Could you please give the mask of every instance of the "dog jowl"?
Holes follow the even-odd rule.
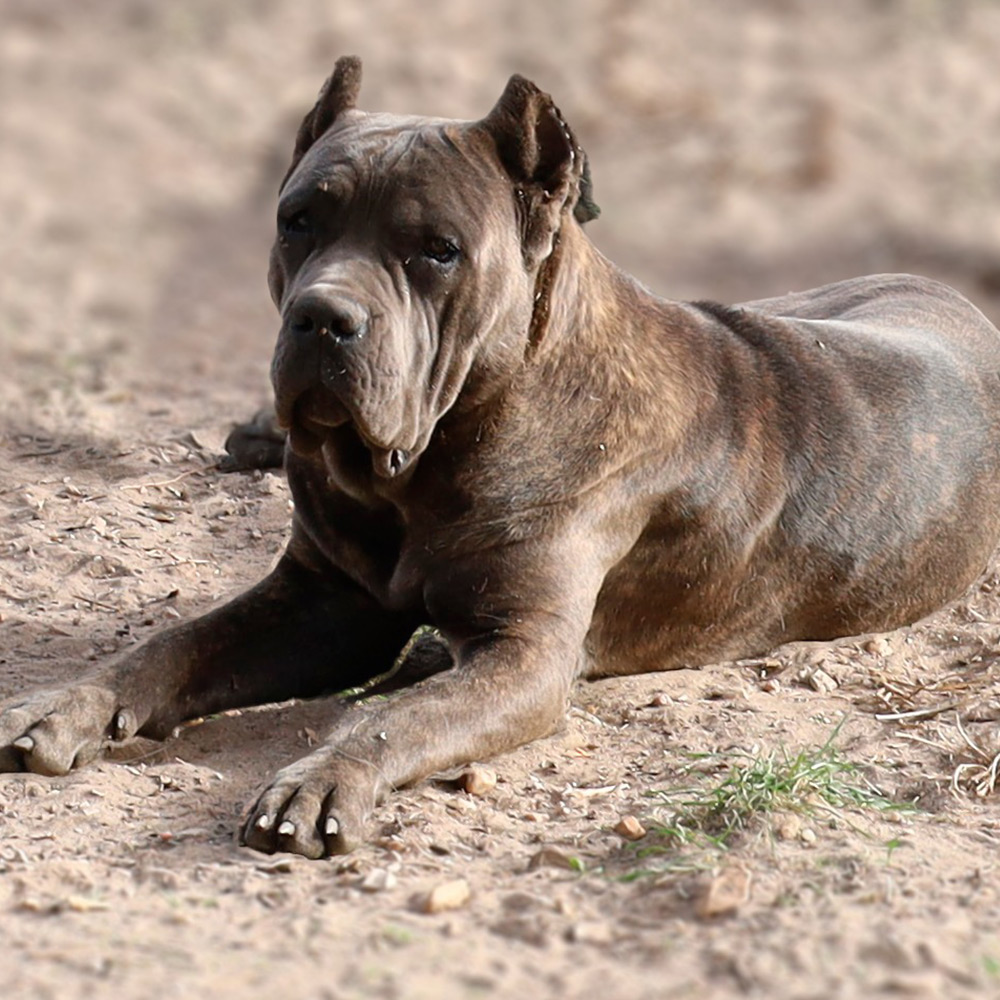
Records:
[[[30,693],[0,704],[0,768],[59,775],[88,761],[109,741],[167,734],[183,719],[227,708],[353,688],[385,673],[418,625],[433,624],[441,637],[413,647],[410,686],[377,703],[347,705],[323,746],[278,773],[246,812],[241,837],[254,848],[316,857],[358,844],[373,806],[393,788],[466,761],[490,757],[556,729],[575,679],[706,664],[761,653],[781,643],[887,629],[915,620],[962,592],[987,563],[1000,527],[1000,336],[973,306],[944,285],[911,276],[873,276],[734,307],[658,300],[596,252],[581,225],[595,214],[586,156],[551,98],[516,76],[485,119],[466,123],[359,111],[360,63],[342,58],[299,130],[279,200],[269,285],[281,319],[272,368],[277,419],[288,436],[285,463],[296,506],[291,542],[276,568],[260,585],[201,618],[177,626],[58,689]]]

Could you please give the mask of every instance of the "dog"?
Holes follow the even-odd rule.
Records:
[[[276,418],[288,435],[285,464],[295,507],[293,533],[281,561],[261,584],[201,618],[178,625],[62,688],[11,699],[0,706],[0,768],[60,775],[92,758],[109,741],[168,734],[181,720],[235,707],[354,688],[384,674],[419,625],[433,624],[442,638],[418,642],[422,679],[381,702],[348,706],[324,744],[278,774],[245,813],[240,836],[252,848],[318,857],[349,850],[363,840],[372,807],[392,789],[466,762],[492,757],[557,729],[574,680],[676,668],[759,655],[782,643],[892,629],[920,618],[962,592],[985,567],[1000,531],[1000,335],[975,307],[945,285],[913,276],[872,276],[733,307],[659,300],[601,256],[581,227],[595,212],[586,156],[550,96],[516,75],[486,118],[472,123],[358,111],[360,62],[345,56],[301,124],[281,191],[268,283],[282,319],[272,366]]]

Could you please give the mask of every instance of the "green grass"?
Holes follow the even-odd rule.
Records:
[[[662,839],[675,846],[696,843],[724,849],[735,836],[763,824],[769,815],[783,811],[810,815],[817,812],[836,813],[846,810],[893,810],[910,807],[893,802],[864,776],[858,765],[846,759],[833,743],[839,731],[839,726],[825,743],[790,754],[784,747],[754,754],[740,751],[689,755],[690,764],[683,773],[688,776],[700,773],[701,780],[698,784],[650,793],[668,808],[668,818],[653,829]],[[706,764],[713,765],[706,774]]]

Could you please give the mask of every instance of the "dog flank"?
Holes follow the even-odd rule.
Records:
[[[660,300],[598,253],[580,224],[595,214],[587,157],[551,97],[516,76],[484,119],[469,123],[358,111],[360,62],[342,58],[300,128],[280,198],[268,282],[281,320],[272,366],[277,419],[289,437],[284,461],[295,507],[291,542],[273,572],[257,587],[200,619],[179,624],[63,689],[28,694],[0,704],[0,765],[63,774],[111,739],[163,734],[184,717],[357,686],[384,674],[418,625],[434,625],[438,637],[413,646],[412,685],[384,700],[348,708],[323,745],[274,776],[244,815],[241,838],[253,848],[315,857],[349,850],[364,839],[370,810],[392,789],[452,766],[493,756],[556,729],[574,679],[676,668],[762,654],[780,643],[887,629],[913,621],[961,593],[981,571],[1000,534],[1000,335],[972,305],[942,284],[910,276],[871,276],[738,306]],[[270,425],[258,418],[243,439],[263,456]]]

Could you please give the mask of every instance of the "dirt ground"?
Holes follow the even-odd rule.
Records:
[[[290,497],[280,474],[220,474],[213,466],[229,426],[267,401],[267,362],[276,326],[264,280],[275,190],[298,120],[337,55],[355,51],[366,60],[363,107],[470,117],[485,114],[514,70],[552,91],[589,152],[602,216],[590,229],[600,248],[663,295],[738,301],[870,271],[910,270],[949,280],[1000,320],[1000,5],[984,0],[712,0],[581,0],[577,3],[215,0],[0,0],[0,696],[63,679],[262,577],[285,543]],[[0,995],[5,998],[382,997],[834,998],[890,995],[959,998],[1000,994],[999,814],[989,766],[1000,751],[1000,567],[996,562],[969,595],[931,619],[886,636],[776,653],[770,660],[579,686],[564,732],[491,763],[499,783],[480,797],[435,780],[397,794],[376,813],[373,844],[348,857],[317,862],[251,853],[233,839],[240,811],[266,777],[316,741],[330,707],[300,703],[207,720],[161,745],[137,741],[87,770],[64,778],[0,777]],[[651,829],[671,817],[657,791],[720,779],[711,762],[691,777],[692,753],[789,751],[822,744],[835,733],[836,747],[890,798],[915,810],[825,809],[815,802],[737,837],[727,850],[678,846],[651,833],[633,845],[614,828],[627,815]],[[460,877],[472,888],[466,904],[437,914],[420,912],[422,893]],[[727,880],[738,889],[723,913],[706,912],[706,892]]]

